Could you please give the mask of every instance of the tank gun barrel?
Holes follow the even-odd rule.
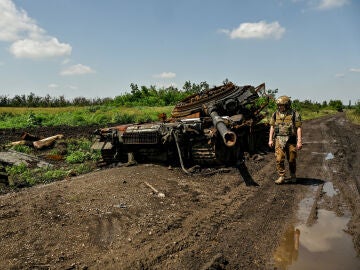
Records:
[[[218,114],[215,110],[212,110],[210,114],[211,117],[214,125],[216,127],[220,134],[226,146],[231,147],[235,145],[236,141],[236,134],[228,129],[225,124],[224,121]]]

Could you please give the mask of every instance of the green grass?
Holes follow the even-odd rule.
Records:
[[[330,109],[329,108],[325,109],[322,109],[318,111],[314,111],[309,109],[302,109],[297,111],[300,113],[300,114],[303,121],[305,120],[309,120],[319,118],[328,115],[336,114],[338,112],[334,109]],[[265,118],[263,122],[269,122],[270,120],[270,118],[273,112],[270,111],[270,112],[267,117],[268,118]]]
[[[14,150],[18,152],[24,153],[26,154],[30,154],[32,152],[32,148],[28,147],[30,146],[22,145],[15,145],[11,148]]]
[[[328,115],[336,114],[337,112],[336,110],[332,109],[323,109],[316,112],[309,110],[301,110],[300,113],[303,121],[304,120],[308,120],[322,117]]]
[[[353,109],[351,110],[346,110],[346,117],[352,122],[356,124],[360,125],[360,112],[359,114],[358,110]]]
[[[90,106],[88,107],[77,107],[55,108],[26,108],[0,107],[0,128],[18,128],[42,126],[57,126],[61,125],[76,126],[82,126],[96,124],[104,125],[112,123],[117,124],[140,122],[158,121],[158,113],[166,113],[169,117],[174,106],[158,107],[148,107],[144,106],[132,107],[121,107],[121,108],[109,106]]]
[[[136,107],[121,107],[121,108],[110,106],[89,106],[87,107],[33,108],[24,108],[0,107],[0,128],[18,128],[42,126],[56,126],[60,125],[77,126],[83,126],[95,124],[100,125],[133,123],[157,121],[159,113],[165,113],[170,117],[173,106],[157,107],[138,106]],[[338,113],[335,109],[328,108],[317,111],[306,109],[299,110],[303,120],[318,118],[323,116]],[[353,111],[355,110],[350,110],[347,114],[348,117],[357,121],[358,116]]]
[[[64,144],[67,145],[66,154],[63,156],[66,161],[61,168],[54,166],[50,166],[39,168],[38,167],[30,168],[23,164],[7,166],[5,168],[9,178],[9,183],[11,188],[15,188],[27,186],[32,186],[38,184],[47,183],[63,179],[69,176],[73,176],[83,174],[92,171],[96,167],[96,163],[100,158],[100,151],[92,150],[91,149],[92,142],[85,138],[81,139],[70,139],[64,140]],[[23,145],[12,146],[14,150],[32,155],[36,154],[34,149]],[[58,155],[56,147],[48,151],[48,154]]]
[[[9,183],[11,188],[16,188],[26,186],[31,186],[39,184],[49,183],[54,181],[61,180],[69,176],[73,176],[83,174],[92,171],[95,167],[91,164],[87,163],[83,163],[76,166],[69,167],[55,168],[51,167],[41,168],[27,168],[24,164],[10,166],[6,167],[6,171],[8,175],[9,179]]]

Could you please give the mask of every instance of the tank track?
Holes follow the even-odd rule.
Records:
[[[218,163],[217,159],[216,158],[215,150],[213,145],[204,143],[203,144],[199,143],[192,146],[192,158],[195,164],[204,165],[214,165]]]

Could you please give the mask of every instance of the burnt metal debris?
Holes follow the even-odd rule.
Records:
[[[186,169],[194,166],[223,167],[230,166],[241,167],[244,159],[244,152],[255,152],[257,147],[261,144],[259,133],[264,131],[264,126],[260,122],[265,116],[261,113],[267,103],[261,106],[257,104],[258,98],[265,94],[265,83],[256,87],[248,85],[244,86],[238,86],[232,83],[227,83],[187,97],[178,103],[174,108],[169,119],[164,114],[160,115],[161,121],[152,123],[129,124],[110,127],[95,131],[96,138],[92,148],[101,150],[103,164],[117,163],[124,164],[133,164],[137,162],[148,162],[179,166],[188,174],[192,170]]]

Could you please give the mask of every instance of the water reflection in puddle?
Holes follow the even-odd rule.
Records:
[[[325,160],[329,160],[334,159],[334,155],[331,153],[327,153],[326,158],[325,156]]]
[[[319,152],[311,152],[312,155],[325,155],[325,160],[331,160],[335,158],[335,157],[331,152],[327,153]]]
[[[278,269],[289,269],[289,267],[298,261],[299,254],[299,250],[300,230],[295,228],[294,226],[290,226],[286,231],[281,240],[279,246],[275,252],[273,257],[274,259],[274,266]]]
[[[327,196],[332,197],[337,194],[337,191],[335,190],[333,185],[332,182],[326,182],[323,186],[323,190],[326,194]]]
[[[360,269],[360,258],[357,259],[351,236],[343,231],[345,230],[350,217],[338,217],[335,213],[325,210],[318,210],[318,220],[314,225],[309,227],[304,224],[295,227],[293,226],[289,227],[280,243],[280,245],[274,254],[274,265],[276,269],[289,269],[293,270],[302,269]]]

